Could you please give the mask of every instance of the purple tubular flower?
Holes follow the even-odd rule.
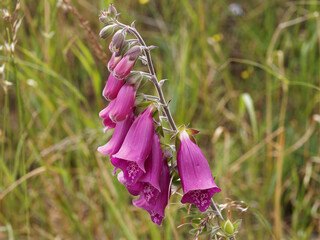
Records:
[[[177,154],[177,161],[178,169],[183,189],[184,195],[181,201],[183,203],[191,203],[198,207],[201,212],[204,212],[209,206],[213,195],[221,191],[216,185],[213,178],[209,165],[203,153],[199,147],[190,139],[188,133],[184,130],[179,134],[180,142],[180,147]]]
[[[116,78],[121,79],[125,78],[130,72],[135,64],[136,61],[138,57],[141,53],[141,49],[140,46],[135,46],[128,50],[128,51],[121,60],[116,66],[113,72]]]
[[[98,150],[101,153],[107,155],[112,155],[117,152],[118,152],[121,146],[130,127],[134,119],[134,115],[133,111],[132,111],[126,120],[116,124],[116,126],[112,137],[109,141],[109,142],[102,146],[98,147],[97,151]]]
[[[162,220],[165,216],[165,207],[167,206],[170,196],[170,192],[169,188],[170,182],[170,177],[169,168],[166,160],[163,160],[163,164],[162,171],[160,177],[161,181],[160,182],[160,189],[161,191],[159,195],[157,200],[154,205],[150,205],[142,195],[137,200],[133,200],[133,203],[135,206],[145,210],[149,212],[152,221],[157,224],[161,225]]]
[[[115,78],[113,74],[111,72],[108,79],[108,80],[105,86],[103,91],[103,95],[106,99],[106,100],[110,101],[116,98],[119,91],[123,85],[123,84],[125,80],[123,78],[122,80],[120,79]]]
[[[145,162],[151,151],[152,145],[152,139],[154,131],[153,120],[152,116],[154,108],[151,104],[146,110],[137,117],[130,128],[120,149],[117,153],[113,155],[113,159],[112,164],[116,167],[121,169],[124,173],[124,178],[129,186],[137,182],[137,181],[145,171]]]
[[[154,132],[153,136],[152,149],[151,153],[147,159],[145,163],[145,168],[146,172],[139,180],[142,184],[141,194],[147,202],[149,204],[154,204],[160,192],[160,188],[159,181],[163,163],[162,164],[163,159],[163,155],[161,149],[161,147],[158,135]]]
[[[134,105],[136,93],[134,85],[128,84],[124,84],[121,88],[118,94],[116,99],[114,101],[114,105],[110,111],[109,115],[113,122],[120,122],[126,119],[131,111]]]
[[[122,56],[120,52],[116,52],[112,54],[111,58],[108,63],[108,69],[111,73],[113,71],[122,58]]]
[[[105,127],[105,131],[109,129],[111,129],[115,127],[116,125],[116,123],[115,123],[110,119],[109,114],[111,110],[111,108],[112,110],[115,104],[115,101],[111,101],[108,106],[104,109],[100,111],[99,116],[101,118],[103,118],[103,123],[106,128]]]

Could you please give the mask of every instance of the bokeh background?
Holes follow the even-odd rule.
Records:
[[[232,218],[244,220],[238,239],[320,239],[320,16],[320,1],[249,0],[245,1],[201,0],[117,0],[113,3],[121,14],[120,21],[129,24],[136,19],[136,27],[149,45],[160,46],[152,52],[158,79],[169,79],[164,86],[165,97],[172,100],[170,107],[178,125],[187,124],[202,131],[196,138],[208,159],[217,183],[223,191],[215,196],[216,202],[242,201],[247,210],[242,212],[231,208]],[[132,206],[130,197],[124,187],[113,177],[111,163],[95,150],[110,138],[110,133],[103,133],[98,113],[107,103],[100,94],[109,74],[101,58],[109,58],[108,41],[99,40],[104,52],[99,54],[99,47],[93,44],[88,29],[97,37],[102,26],[98,20],[99,11],[107,7],[111,1],[71,0],[72,12],[61,1],[51,0],[21,1],[20,9],[13,15],[17,1],[3,0],[0,4],[2,10],[0,24],[0,107],[0,239],[194,239],[189,233],[190,226],[176,227],[189,221],[177,194],[173,196],[162,227],[158,227],[150,221],[147,213]],[[141,90],[156,94],[151,83],[145,83]],[[22,17],[20,28],[15,27]],[[87,29],[80,22],[87,22]]]

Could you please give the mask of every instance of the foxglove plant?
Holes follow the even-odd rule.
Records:
[[[195,142],[193,135],[199,132],[193,129],[187,129],[184,125],[178,128],[175,123],[170,111],[169,106],[164,97],[162,86],[164,80],[158,81],[153,65],[150,52],[155,46],[147,46],[132,22],[131,27],[118,21],[118,13],[114,6],[110,5],[108,11],[104,10],[99,19],[105,25],[100,33],[100,37],[104,39],[116,32],[112,38],[109,48],[112,53],[111,59],[108,63],[108,68],[110,75],[103,92],[103,96],[110,102],[108,106],[100,112],[99,116],[104,119],[103,123],[107,129],[115,128],[112,138],[108,143],[98,148],[99,152],[109,156],[111,162],[115,167],[115,175],[117,169],[121,170],[117,175],[118,181],[125,185],[129,193],[140,198],[133,200],[133,204],[149,213],[153,222],[160,226],[165,215],[165,209],[169,201],[173,176],[179,174],[183,192],[182,203],[189,203],[194,205],[202,212],[207,214],[206,219],[220,218],[222,223],[215,227],[212,222],[202,221],[196,232],[198,236],[204,228],[209,229],[212,236],[218,235],[227,239],[234,239],[237,230],[229,219],[225,221],[221,213],[219,205],[214,202],[212,198],[214,194],[221,191],[216,185],[208,163],[202,151]],[[177,164],[174,163],[173,157],[163,153],[165,144],[161,147],[161,140],[164,144],[163,130],[172,135],[171,139],[176,139],[176,145],[170,147],[177,150]],[[150,81],[155,87],[159,97],[141,94],[138,95],[143,97],[143,102],[137,101],[136,97],[141,81]],[[149,72],[131,71],[139,60],[148,66]],[[172,129],[165,128],[159,119],[167,121]],[[145,110],[138,114],[146,106]]]

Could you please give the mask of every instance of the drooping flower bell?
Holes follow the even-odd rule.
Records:
[[[133,110],[129,115],[127,119],[121,122],[116,124],[114,132],[112,137],[109,141],[109,142],[102,146],[98,147],[98,149],[97,150],[103,154],[108,155],[112,155],[119,151],[120,148],[131,125],[132,125],[134,119],[134,115]]]
[[[145,162],[145,169],[146,173],[143,174],[135,184],[131,185],[126,182],[124,178],[123,173],[118,176],[119,181],[123,184],[127,186],[128,191],[133,195],[137,195],[141,194],[148,204],[153,205],[157,199],[160,192],[160,187],[159,182],[163,164],[163,156],[159,139],[159,138],[155,131],[153,135],[151,154],[148,157]],[[115,163],[113,159],[111,163]],[[120,178],[119,180],[119,176],[121,176]],[[134,192],[135,194],[131,193]]]
[[[144,198],[147,202],[149,204],[154,204],[161,190],[160,189],[159,181],[162,168],[163,164],[163,153],[162,155],[161,147],[158,135],[154,132],[153,136],[152,149],[151,153],[147,159],[145,163],[145,167],[146,173],[139,179],[139,183],[142,183],[141,193]]]
[[[110,111],[109,116],[113,122],[120,122],[126,119],[129,114],[131,111],[134,105],[136,94],[136,90],[134,85],[126,83],[121,88],[118,93],[117,97],[113,101],[115,102],[114,105]]]
[[[135,63],[137,59],[141,54],[142,53],[141,48],[140,46],[134,46],[125,53],[124,56],[119,63],[118,63],[113,71],[116,78],[121,79],[125,78],[130,72],[135,64]]]
[[[129,185],[135,184],[142,174],[146,172],[145,169],[145,162],[151,151],[152,145],[152,140],[154,131],[153,120],[152,115],[154,111],[153,105],[149,105],[147,109],[137,117],[130,128],[120,149],[117,153],[113,155],[111,161],[114,166],[121,169],[123,172],[125,181]]]
[[[167,206],[170,196],[170,191],[169,187],[170,183],[170,174],[168,165],[166,159],[163,160],[163,165],[160,177],[160,189],[161,191],[154,205],[150,205],[146,200],[142,194],[137,200],[133,200],[133,203],[135,206],[145,210],[149,212],[152,221],[157,224],[161,225],[162,220],[165,216],[165,207]]]
[[[111,110],[114,106],[115,105],[115,101],[111,101],[107,107],[100,111],[99,116],[101,118],[103,118],[103,123],[105,127],[104,131],[105,130],[106,132],[106,130],[114,128],[116,125],[116,123],[115,123],[110,119],[109,114]]]
[[[119,91],[123,85],[123,84],[125,80],[123,79],[118,79],[114,77],[113,73],[110,73],[109,77],[105,86],[103,90],[103,95],[106,99],[106,100],[110,101],[116,98]]]
[[[182,203],[191,203],[198,207],[201,212],[204,212],[209,206],[213,195],[221,191],[216,185],[213,178],[209,165],[203,153],[199,147],[191,140],[186,130],[183,130],[179,133],[180,147],[177,153],[177,161],[178,169],[181,181],[184,194],[181,200]]]

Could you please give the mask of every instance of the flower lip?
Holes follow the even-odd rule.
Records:
[[[187,192],[186,192],[181,200],[181,203],[191,203],[193,204],[202,212],[206,211],[209,206],[210,205],[212,196],[216,193],[222,192],[220,191],[222,190],[217,187],[212,187],[214,188],[204,189],[191,190]]]

